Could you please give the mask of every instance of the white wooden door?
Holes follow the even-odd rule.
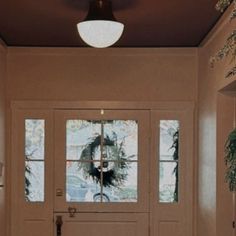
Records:
[[[55,232],[55,235],[66,235],[89,236],[96,232],[96,236],[109,235],[117,235],[124,236],[128,235],[141,236],[148,234],[149,202],[149,111],[113,110],[100,110],[95,110],[55,111],[55,157],[54,161],[55,177],[54,201],[55,223],[59,220],[63,223],[59,232]]]

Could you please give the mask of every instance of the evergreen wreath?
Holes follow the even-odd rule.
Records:
[[[92,141],[86,145],[81,154],[80,159],[82,162],[79,163],[79,169],[83,171],[84,177],[87,178],[91,177],[97,183],[106,187],[118,187],[124,184],[124,183],[127,178],[128,174],[128,170],[130,166],[130,162],[126,162],[132,157],[127,157],[124,150],[122,141],[119,145],[117,142],[117,137],[113,132],[113,136],[111,139],[108,135],[102,139],[101,135],[98,135],[92,139]],[[103,142],[103,148],[106,153],[103,153],[102,161],[98,162],[94,162],[95,153],[101,145],[102,140]],[[95,165],[96,163],[102,164],[102,168],[100,165]],[[101,181],[101,170],[103,176]]]

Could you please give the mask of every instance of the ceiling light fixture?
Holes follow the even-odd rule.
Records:
[[[77,28],[80,36],[85,43],[93,47],[98,48],[104,48],[108,47],[112,45],[118,41],[122,34],[124,29],[124,25],[116,20],[113,14],[112,9],[112,4],[110,0],[92,0],[90,3],[89,10],[85,20],[77,24]]]

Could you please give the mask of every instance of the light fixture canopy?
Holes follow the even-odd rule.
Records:
[[[77,24],[77,28],[80,36],[85,43],[93,47],[100,48],[104,48],[108,47],[112,45],[118,41],[122,34],[124,29],[124,25],[116,20],[113,14],[112,9],[112,4],[110,0],[92,0],[90,3],[89,11],[84,21]]]

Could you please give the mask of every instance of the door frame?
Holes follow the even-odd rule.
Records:
[[[18,100],[20,101],[11,101],[11,110],[13,111],[16,109],[53,109],[51,110],[58,109],[71,109],[69,110],[78,109],[119,109],[123,110],[127,109],[142,110],[185,110],[194,111],[195,103],[191,101],[190,102],[184,101],[180,101],[154,102],[156,101],[150,102],[122,101],[65,101],[24,101]]]
[[[196,123],[195,118],[196,117],[195,110],[195,103],[191,101],[191,102],[182,101],[178,102],[151,102],[115,101],[13,101],[10,105],[11,110],[9,112],[9,124],[8,130],[11,131],[14,129],[16,122],[16,113],[21,110],[29,110],[33,109],[38,110],[46,110],[51,111],[58,110],[63,109],[61,110],[97,109],[131,110],[148,110],[153,111],[157,110],[162,111],[184,111],[191,115],[193,132],[193,143],[196,143],[196,133],[194,128]],[[12,194],[14,191],[11,184],[12,177],[12,170],[17,169],[13,161],[12,161],[16,153],[12,144],[14,140],[12,133],[13,132],[9,132],[7,140],[8,140],[7,144],[8,150],[6,161],[6,172],[7,198],[7,208],[8,216],[7,214],[8,224],[8,236],[12,235],[11,233],[12,215],[14,215],[14,210],[12,206],[14,203],[14,199],[12,198]],[[193,171],[193,179],[192,181],[193,185],[192,187],[193,189],[191,198],[193,203],[193,212],[192,216],[193,226],[193,232],[195,232],[196,224],[196,205],[197,200],[196,196],[197,188],[197,177],[196,175],[197,171]],[[192,165],[197,167],[197,161],[195,157],[196,149],[191,149],[193,160]],[[152,222],[150,219],[150,223]],[[152,236],[152,230],[151,233]]]

